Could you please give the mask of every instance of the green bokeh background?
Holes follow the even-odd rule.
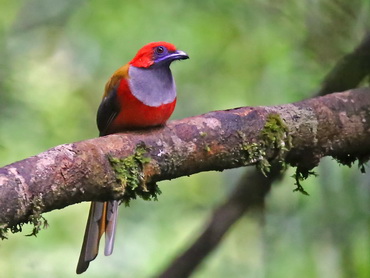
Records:
[[[370,0],[323,0],[299,1],[267,0],[139,1],[36,0],[20,1],[0,0],[0,166],[37,154],[56,145],[97,137],[95,117],[105,83],[113,71],[131,59],[139,48],[148,42],[163,40],[171,42],[189,54],[190,60],[174,63],[172,67],[178,89],[178,105],[172,118],[177,119],[221,109],[247,106],[284,104],[308,98],[318,89],[323,78],[338,60],[356,46],[369,28]],[[370,277],[370,174],[361,174],[356,167],[346,169],[329,158],[323,160],[317,171],[320,176],[303,182],[310,198],[293,192],[294,180],[288,175],[273,187],[267,199],[264,220],[252,214],[246,215],[227,233],[223,242],[204,262],[192,277],[308,277]],[[163,193],[157,202],[134,201],[130,208],[121,208],[115,251],[111,257],[98,256],[83,277],[153,277],[195,238],[207,221],[213,208],[225,199],[245,169],[211,172],[159,183]],[[50,226],[35,237],[25,237],[32,227],[25,227],[23,234],[9,235],[9,240],[0,242],[0,277],[74,277],[89,204],[83,203],[45,214]]]

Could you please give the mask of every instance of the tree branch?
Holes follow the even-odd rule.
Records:
[[[137,195],[145,197],[155,196],[156,191],[155,182],[210,170],[221,170],[255,164],[267,172],[270,161],[282,161],[304,169],[310,169],[317,165],[321,157],[329,155],[339,158],[346,164],[370,152],[370,110],[370,89],[358,89],[280,106],[262,107],[246,107],[223,111],[217,111],[194,117],[170,122],[164,128],[111,135],[70,144],[61,145],[33,157],[0,168],[0,228],[18,230],[20,224],[31,221],[41,213],[83,201],[117,199],[129,200]]]

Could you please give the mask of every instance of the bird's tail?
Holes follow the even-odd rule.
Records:
[[[107,202],[91,202],[91,204],[87,223],[81,251],[76,271],[77,274],[80,274],[86,271],[88,267],[90,262],[95,259],[98,253],[100,239],[103,233],[105,233],[105,249],[104,253],[106,256],[110,255],[113,251],[114,242],[117,219],[118,211],[118,201],[109,201]]]

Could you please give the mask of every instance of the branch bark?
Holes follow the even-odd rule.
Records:
[[[291,104],[267,107],[245,107],[223,111],[217,111],[194,117],[170,122],[164,128],[111,135],[70,144],[61,145],[33,157],[0,168],[0,227],[16,230],[19,225],[30,220],[41,213],[83,201],[117,199],[127,198],[128,187],[138,187],[144,193],[151,190],[155,182],[210,170],[221,170],[254,164],[267,168],[266,161],[283,160],[292,165],[305,169],[310,169],[317,165],[321,157],[329,155],[339,158],[352,160],[370,153],[370,89],[358,89],[306,100]],[[145,150],[143,159],[138,153],[138,149]]]

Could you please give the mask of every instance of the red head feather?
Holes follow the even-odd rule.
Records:
[[[147,68],[154,64],[154,52],[156,47],[161,46],[165,47],[170,52],[175,52],[176,48],[173,44],[166,42],[160,41],[162,42],[153,42],[146,45],[139,50],[135,57],[131,60],[129,64],[134,65],[132,66],[143,68]]]

